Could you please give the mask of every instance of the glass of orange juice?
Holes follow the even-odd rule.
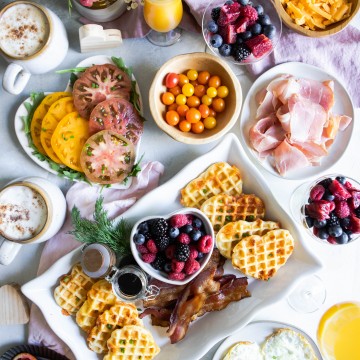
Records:
[[[145,21],[152,29],[146,38],[152,43],[159,46],[169,46],[179,41],[181,34],[181,29],[177,28],[183,16],[183,8],[181,0],[144,0],[144,5],[143,9]]]
[[[321,319],[318,327],[317,336],[319,346],[325,360],[356,360],[360,359],[360,302],[344,302],[333,306],[325,312]]]

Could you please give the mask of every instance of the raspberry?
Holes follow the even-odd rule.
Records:
[[[335,179],[335,180],[331,181],[333,182],[329,185],[329,189],[332,194],[339,200],[345,200],[351,197],[351,195],[345,187],[340,182]]]
[[[188,219],[186,215],[184,214],[178,214],[173,216],[172,216],[169,221],[170,226],[172,227],[179,228],[183,226],[188,224]]]
[[[350,215],[350,210],[349,206],[347,202],[343,200],[344,201],[336,201],[335,204],[335,213],[338,217],[339,218],[344,218]]]
[[[136,246],[139,253],[141,254],[145,254],[149,253],[149,251],[145,245],[138,245]]]
[[[178,273],[182,272],[183,268],[184,270],[185,262],[177,261],[176,259],[172,259],[171,266],[171,268],[174,273]]]
[[[142,260],[146,263],[153,263],[155,261],[156,257],[156,255],[151,253],[145,253],[147,254],[142,254]]]
[[[197,249],[193,246],[190,245],[190,256],[188,257],[195,259],[198,257],[198,253]]]
[[[173,244],[171,245],[169,245],[165,251],[165,254],[168,259],[173,259],[174,257],[175,250],[176,246]]]
[[[195,259],[189,258],[186,262],[184,267],[184,271],[186,275],[190,275],[194,273],[199,270],[200,266],[199,261],[198,263]]]
[[[309,216],[318,220],[325,220],[330,218],[330,212],[334,210],[335,206],[335,203],[333,202],[328,201],[324,200],[318,200],[320,201],[315,201],[310,204],[306,205],[305,206],[306,212]]]
[[[180,280],[180,281],[184,279],[185,277],[185,273],[177,273],[171,272],[168,274],[168,278],[171,280]]]
[[[194,216],[192,214],[188,214],[186,215],[188,222],[187,223],[188,225],[192,225],[193,219],[194,221]]]
[[[241,7],[240,10],[240,14],[242,17],[246,17],[249,18],[250,22],[248,25],[250,25],[254,23],[258,18],[258,14],[255,8],[250,5],[246,5],[248,6]]]
[[[314,201],[321,200],[325,192],[325,188],[321,185],[318,184],[311,189],[310,194],[310,199]]]
[[[154,240],[150,239],[146,244],[146,246],[150,253],[155,254],[158,252],[158,248],[157,248],[155,243]]]
[[[177,238],[178,241],[183,244],[188,244],[192,241],[191,240],[189,235],[185,233],[181,233]]]
[[[198,243],[198,250],[203,253],[209,253],[211,250],[213,246],[213,240],[211,236],[209,235],[205,235],[201,237]]]

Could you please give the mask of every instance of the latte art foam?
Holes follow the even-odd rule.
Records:
[[[21,241],[30,239],[38,235],[45,225],[48,213],[47,206],[43,197],[35,190],[27,186],[17,185],[19,186],[11,186],[3,191],[0,195],[0,234],[4,237],[8,239]]]
[[[41,10],[35,6],[30,4],[16,4],[16,5],[9,7],[2,15],[0,19],[0,47],[9,56],[25,58],[33,55],[43,48],[47,41],[49,34],[49,23],[47,18]]]

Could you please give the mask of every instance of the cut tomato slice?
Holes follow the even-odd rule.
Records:
[[[134,107],[128,100],[118,98],[120,99],[114,99],[103,101],[96,106],[91,113],[89,121],[89,131],[91,135],[102,130],[111,130],[122,135],[136,145],[143,132],[143,121]]]
[[[127,139],[123,136],[115,132],[108,130],[103,130],[91,136],[86,142],[82,150],[80,160],[81,166],[85,174],[89,180],[95,183],[106,184],[120,183],[129,175],[132,170],[135,160],[135,150],[132,142]]]
[[[75,107],[81,116],[88,119],[93,108],[99,103],[105,100],[115,98],[124,98],[130,100],[131,80],[127,74],[114,65],[110,64],[105,64],[103,65],[95,65],[87,69],[75,82],[73,88],[73,94]]]

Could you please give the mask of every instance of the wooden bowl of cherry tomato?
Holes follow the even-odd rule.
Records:
[[[175,140],[188,144],[204,144],[217,140],[231,129],[239,117],[242,103],[242,90],[238,80],[227,63],[219,58],[207,53],[190,53],[177,56],[166,62],[157,72],[150,88],[149,101],[151,113],[158,127]]]

